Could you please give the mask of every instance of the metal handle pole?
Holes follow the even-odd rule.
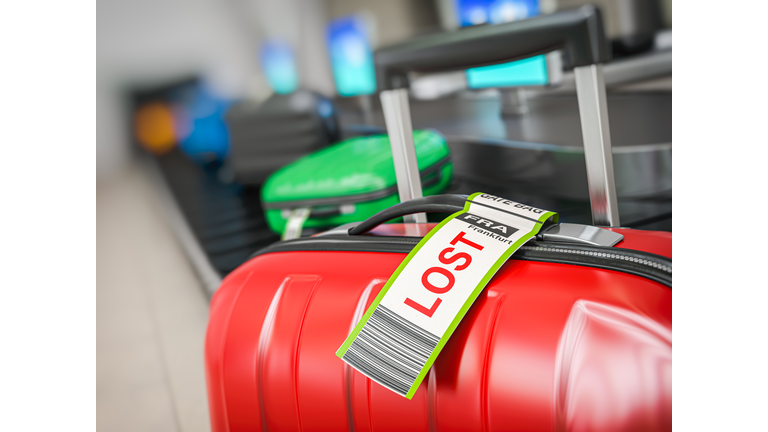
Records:
[[[422,197],[422,188],[413,138],[413,133],[408,101],[408,91],[404,88],[399,89],[382,91],[380,96],[392,152],[400,200],[404,202],[413,199]],[[404,216],[404,222],[409,223],[427,223],[425,212],[411,215]]]
[[[594,225],[603,226],[620,226],[614,175],[612,153],[605,87],[601,63],[574,68],[577,90],[587,172],[588,184]]]

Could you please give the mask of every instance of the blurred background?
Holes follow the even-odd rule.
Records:
[[[97,422],[99,430],[209,430],[202,353],[208,302],[221,280],[256,250],[280,239],[281,232],[269,227],[261,194],[265,182],[279,169],[344,140],[382,135],[386,127],[378,96],[373,53],[378,49],[429,34],[460,31],[464,27],[502,24],[590,4],[601,9],[613,59],[604,65],[621,225],[641,229],[672,231],[672,31],[671,0],[164,0],[98,0],[97,5]],[[579,115],[573,75],[561,51],[511,63],[456,71],[411,76],[410,106],[414,129],[430,129],[446,139],[454,169],[442,193],[487,192],[560,212],[562,221],[591,224]],[[306,236],[335,225],[330,217],[325,224],[303,230]]]

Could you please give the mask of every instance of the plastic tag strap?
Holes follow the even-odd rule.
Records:
[[[295,239],[301,237],[303,226],[310,214],[310,208],[299,208],[297,209],[291,209],[281,240],[286,240]]]

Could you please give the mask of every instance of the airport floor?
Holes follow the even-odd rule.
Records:
[[[144,431],[170,431],[193,432],[210,430],[205,385],[203,357],[204,338],[208,313],[208,303],[199,281],[163,215],[159,195],[154,189],[145,168],[135,163],[106,181],[97,181],[97,430],[101,432]]]

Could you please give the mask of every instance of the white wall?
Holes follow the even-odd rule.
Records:
[[[247,14],[243,13],[239,0],[99,0],[97,4],[97,176],[102,177],[118,169],[126,163],[129,153],[129,132],[126,128],[127,112],[120,92],[135,85],[162,84],[167,81],[198,73],[206,77],[215,89],[228,96],[242,96],[259,81],[260,72],[257,67],[257,51],[259,36],[250,25]]]

